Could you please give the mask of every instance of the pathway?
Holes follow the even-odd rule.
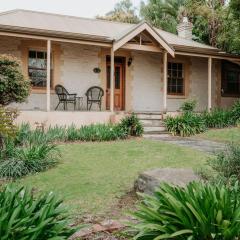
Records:
[[[165,142],[182,146],[188,147],[201,151],[208,153],[213,154],[217,151],[222,150],[225,148],[225,144],[217,142],[207,140],[203,139],[194,138],[188,137],[182,137],[174,136],[167,134],[156,134],[154,135],[144,135],[144,138],[149,139],[161,141]]]

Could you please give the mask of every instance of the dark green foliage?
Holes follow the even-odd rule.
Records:
[[[197,134],[205,131],[206,129],[204,120],[199,115],[191,113],[184,113],[183,115],[175,117],[167,117],[164,121],[166,127],[168,131],[172,133],[174,135],[179,135],[183,137],[185,137]]]
[[[155,240],[159,239],[200,240],[229,240],[238,239],[240,236],[240,207],[238,187],[237,185],[231,190],[225,186],[220,184],[214,185],[194,182],[189,184],[186,188],[176,187],[166,184],[162,184],[159,189],[158,188],[153,196],[144,195],[144,199],[138,210],[134,214],[138,221],[139,222],[132,227],[137,233],[134,239],[144,240],[147,239]]]
[[[58,239],[60,240],[67,239],[77,230],[69,227],[69,220],[62,205],[62,201],[60,200],[52,193],[47,194],[34,198],[30,190],[23,187],[18,188],[10,185],[3,189],[0,193],[0,240],[37,240]]]
[[[11,56],[4,55],[0,55],[0,105],[7,105],[13,102],[18,102],[20,103],[26,100],[27,96],[29,95],[30,87],[30,81],[26,80],[23,75],[21,70],[20,63],[17,59]]]
[[[56,145],[52,143],[46,134],[40,130],[31,131],[29,124],[23,124],[17,131],[14,138],[7,138],[4,144],[3,148],[0,152],[0,177],[11,178],[15,179],[26,175],[35,173],[43,171],[48,169],[57,164],[59,156],[59,153]]]
[[[233,144],[228,145],[225,150],[218,152],[217,152],[216,156],[211,158],[208,162],[208,163],[217,174],[216,178],[219,180],[221,179],[222,180],[226,183],[228,183],[234,178],[238,180],[240,180],[240,146],[232,143]]]
[[[184,6],[185,0],[150,0],[146,2],[142,1],[141,4],[140,12],[141,16],[155,27],[157,27],[169,32],[176,33],[177,33],[177,26],[179,18],[181,18],[184,10]]]
[[[216,108],[211,110],[210,112],[206,111],[202,113],[196,114],[198,113],[193,113],[195,103],[190,101],[185,102],[182,106],[183,113],[181,116],[173,117],[168,117],[164,120],[166,128],[170,132],[174,135],[187,136],[196,135],[194,134],[200,133],[210,128],[221,128],[238,125],[240,120],[240,102],[239,100],[235,102],[232,108],[228,109],[224,109]]]
[[[15,143],[13,139],[8,139],[4,145],[4,149],[0,153],[0,177],[9,178],[13,178],[13,179],[25,176],[26,175],[35,173],[43,171],[48,169],[57,164],[59,155],[56,145],[46,142],[39,143],[35,142],[28,142],[24,141],[23,145],[19,145]]]
[[[233,121],[238,122],[240,119],[240,100],[237,100],[234,104],[231,110],[231,116],[232,114]]]
[[[134,136],[141,136],[143,132],[143,128],[139,120],[139,119],[133,114],[122,119],[122,121],[118,124],[94,124],[78,128],[73,125],[68,127],[64,127],[56,126],[47,128],[43,131],[38,129],[34,130],[31,130],[29,125],[25,124],[21,125],[17,133],[15,138],[15,142],[22,145],[26,142],[34,142],[39,144],[43,142],[69,141],[110,141],[122,139],[126,139],[129,135]]]
[[[189,101],[185,101],[180,108],[180,110],[181,110],[185,113],[189,113],[194,112],[195,108],[196,108],[197,102],[196,100],[187,100]]]
[[[78,129],[74,126],[72,126],[66,129],[66,136],[65,141],[111,141],[120,139],[124,139],[128,137],[127,133],[117,125],[105,124],[98,124],[94,125],[84,126],[79,129]]]
[[[205,122],[207,128],[222,128],[231,126],[235,124],[234,118],[233,118],[231,110],[226,110],[218,108],[217,108],[215,109],[214,109],[209,112],[205,111],[205,112],[201,114],[202,117]]]
[[[119,128],[124,130],[129,134],[127,135],[134,136],[142,136],[143,132],[143,127],[139,120],[135,114],[132,114],[122,119],[120,125],[119,123]]]

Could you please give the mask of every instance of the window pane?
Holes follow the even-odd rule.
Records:
[[[37,52],[37,58],[40,59],[44,59],[45,57],[45,56],[44,52]]]
[[[116,66],[118,67],[115,67],[115,89],[120,89],[120,79],[121,75],[120,71],[120,67]]]
[[[32,85],[34,86],[41,87],[46,87],[47,71],[45,70],[39,70],[33,69],[29,69],[29,76],[31,80]]]
[[[178,70],[178,77],[181,78],[183,77],[183,73],[181,69],[179,72]]]
[[[178,70],[181,71],[182,69],[182,64],[180,62],[178,65]]]
[[[177,63],[172,63],[172,69],[175,69],[173,70],[177,69]]]
[[[36,58],[36,52],[34,51],[29,51],[29,58]]]
[[[177,93],[183,93],[183,86],[177,86]]]
[[[107,66],[107,88],[110,89],[110,66]]]
[[[172,72],[172,76],[175,77],[177,76],[177,70],[173,70]]]

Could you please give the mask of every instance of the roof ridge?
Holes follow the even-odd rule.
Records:
[[[11,9],[13,10],[9,10],[1,12],[0,11],[0,16],[10,14],[16,12],[17,12],[21,9]]]
[[[44,14],[49,15],[63,17],[79,19],[93,21],[105,22],[110,23],[122,25],[136,25],[136,24],[120,22],[115,21],[103,20],[105,19],[90,18],[77,16],[64,14],[58,13],[54,13],[42,11],[26,9],[22,9],[18,8],[20,9],[15,9],[7,11],[1,12],[0,11],[0,16],[3,15],[12,13],[17,12],[28,12]]]

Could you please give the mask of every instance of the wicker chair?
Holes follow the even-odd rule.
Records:
[[[68,110],[68,103],[70,103],[74,105],[74,110],[76,110],[77,96],[76,98],[77,94],[73,93],[75,94],[71,94],[61,85],[56,85],[55,87],[55,91],[58,97],[59,101],[58,105],[56,106],[55,110],[57,110],[57,109],[62,102],[64,110]]]
[[[86,94],[87,100],[87,110],[91,110],[92,106],[93,103],[97,104],[99,107],[100,112],[101,111],[102,97],[104,96],[104,92],[103,89],[97,86],[92,86],[94,87],[89,88],[86,93],[85,96]]]

